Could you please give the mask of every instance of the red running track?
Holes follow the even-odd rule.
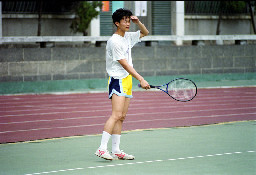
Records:
[[[68,136],[98,134],[102,133],[103,127],[105,122],[111,114],[111,102],[107,97],[107,93],[86,93],[84,94],[54,95],[26,95],[0,96],[0,143],[16,142]],[[124,123],[123,130],[129,130],[153,128],[158,128],[209,124],[233,121],[252,120],[256,120],[256,87],[242,87],[238,88],[226,88],[204,89],[199,89],[198,94],[191,102],[177,102],[161,91],[155,91],[133,92],[134,97],[131,102],[127,117]]]

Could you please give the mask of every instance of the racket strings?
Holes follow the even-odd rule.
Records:
[[[181,79],[182,80],[174,81],[168,85],[168,93],[174,98],[181,101],[186,101],[190,100],[195,96],[196,92],[196,88],[194,84],[190,81],[185,80]]]

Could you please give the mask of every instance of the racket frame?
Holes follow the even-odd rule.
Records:
[[[159,86],[150,85],[151,88],[156,88],[164,92],[170,96],[172,98],[177,101],[183,102],[187,102],[192,100],[197,94],[197,87],[195,83],[191,80],[186,78],[178,78],[174,79],[171,81],[163,85]],[[195,94],[191,99],[187,100],[180,100],[173,97],[168,93],[168,90],[169,84],[175,81],[180,80],[180,79],[187,80],[193,83],[195,87],[196,92],[195,93]],[[165,86],[166,86],[165,90],[161,88],[161,87]],[[141,87],[140,83],[138,86]]]

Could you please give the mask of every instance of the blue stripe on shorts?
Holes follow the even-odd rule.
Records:
[[[132,98],[133,96],[131,95],[127,95],[127,94],[123,92],[122,81],[122,79],[115,79],[112,77],[110,77],[109,82],[108,89],[109,87],[109,99],[112,99],[112,95],[115,94],[119,96],[124,96],[128,98]]]

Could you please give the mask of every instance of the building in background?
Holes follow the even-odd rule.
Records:
[[[111,15],[115,9],[122,7],[129,9],[135,14],[139,16],[140,20],[147,26],[151,35],[215,35],[218,21],[220,5],[220,1],[104,1],[104,5],[100,10],[100,14],[99,18],[92,21],[91,28],[98,31],[91,32],[90,27],[88,30],[89,35],[94,35],[109,36],[113,34],[114,28]],[[39,1],[2,1],[2,36],[37,36],[38,26],[38,21]],[[41,33],[42,36],[60,36],[83,35],[72,33],[69,27],[71,23],[71,21],[75,16],[72,10],[72,5],[73,1],[43,1],[42,10]],[[248,8],[246,6],[241,12],[236,13],[224,8],[224,11],[220,25],[220,34],[252,34],[253,32]],[[136,25],[132,25],[130,30],[137,30]]]

